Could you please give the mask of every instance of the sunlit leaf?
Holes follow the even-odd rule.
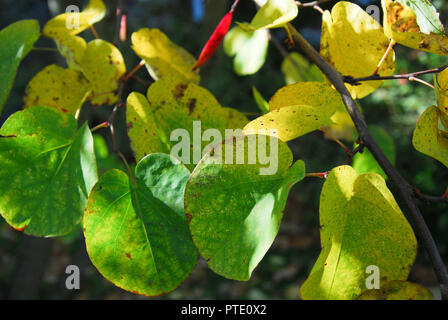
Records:
[[[416,0],[406,0],[407,5],[403,5],[404,1],[382,0],[382,5],[384,13],[383,25],[385,34],[391,39],[405,46],[424,51],[442,55],[448,55],[448,38],[444,33],[443,27],[438,20],[436,13],[432,13],[430,18],[431,24],[422,22],[423,19],[428,19],[428,15],[422,15],[422,13],[417,11],[417,15],[409,5]],[[422,0],[418,3],[429,7],[428,1]]]
[[[0,31],[0,75],[0,114],[13,85],[17,70],[21,61],[32,49],[35,43],[40,36],[40,27],[38,21],[34,20],[22,20],[12,24]]]
[[[293,159],[292,154],[286,144],[274,138],[263,136],[266,143],[259,143],[262,136],[252,136],[235,138],[219,144],[206,155],[197,166],[188,182],[185,194],[185,209],[187,216],[191,219],[190,228],[194,242],[202,257],[207,260],[210,268],[215,272],[227,278],[244,281],[249,279],[254,269],[269,249],[277,234],[290,188],[304,177],[305,169],[303,161],[298,161],[291,166]],[[250,165],[249,158],[260,156],[260,149],[262,154],[272,155],[271,162],[262,164],[260,158],[256,159]],[[252,147],[257,143],[259,147],[252,149],[248,141],[252,138],[258,139],[253,141]],[[269,174],[259,171],[273,165]],[[244,160],[242,164],[237,163],[241,156]],[[233,149],[227,152],[229,146]],[[229,158],[233,159],[231,164]]]
[[[340,72],[346,76],[351,76],[356,78],[369,76],[374,73],[381,59],[385,53],[389,45],[389,40],[384,34],[383,29],[377,21],[356,4],[344,1],[339,1],[332,9],[332,11],[325,11],[322,22],[322,26],[321,47],[320,52],[323,57]],[[354,86],[346,84],[353,98],[362,98],[368,95],[381,86],[384,81],[365,81],[360,85]],[[395,69],[395,53],[392,51],[382,65],[378,73],[381,76],[388,76],[393,74]]]
[[[427,34],[438,34],[445,35],[444,28],[439,18],[439,14],[436,10],[434,6],[427,0],[396,0],[401,4],[410,8],[414,13],[416,17],[416,21],[420,29],[420,32]]]
[[[74,70],[82,71],[81,66],[80,68],[79,62],[84,54],[87,47],[87,43],[84,39],[78,36],[75,36],[68,34],[67,35],[63,35],[59,38],[54,40],[59,51],[65,58],[68,67]]]
[[[177,78],[164,78],[157,81],[150,86],[147,93],[147,98],[141,94],[134,92],[129,95],[127,101],[127,123],[132,147],[138,160],[151,153],[159,152],[170,153],[172,147],[181,142],[177,138],[171,141],[170,137],[175,129],[185,129],[191,139],[187,145],[193,144],[194,137],[198,137],[200,142],[203,130],[212,129],[217,129],[224,139],[226,129],[242,129],[248,121],[244,115],[235,109],[223,108],[213,95],[204,88],[192,83],[178,82]],[[189,163],[196,163],[203,157],[200,151],[198,156],[194,156],[195,152],[190,152]],[[200,121],[200,132],[195,133],[193,121]]]
[[[97,171],[92,138],[89,128],[85,123],[77,132],[77,123],[73,115],[47,107],[32,107],[14,114],[4,123],[0,131],[0,187],[2,191],[0,195],[0,212],[7,222],[15,228],[21,230],[25,229],[25,233],[37,236],[58,236],[69,233],[80,221],[83,213],[89,192],[97,180]]]
[[[391,281],[387,283],[382,285],[380,289],[374,289],[368,290],[362,293],[356,300],[432,300],[433,296],[431,292],[423,286],[413,283],[405,281]]]
[[[128,175],[119,170],[112,170],[103,175],[93,189],[88,200],[84,218],[84,234],[90,259],[103,276],[119,287],[138,294],[153,296],[164,294],[177,288],[191,273],[197,262],[197,251],[192,242],[184,212],[183,200],[185,188],[190,172],[176,160],[164,154],[154,154],[146,157],[137,165],[135,172],[136,185],[134,185]]]
[[[111,105],[116,102],[118,98],[118,94],[117,90],[119,85],[119,81],[126,72],[126,66],[122,55],[118,48],[112,44],[99,38],[88,43],[87,47],[79,62],[84,75],[89,81],[92,87],[92,92],[89,98],[90,102],[94,105]]]
[[[298,14],[298,7],[294,0],[268,0],[260,9],[252,20],[250,24],[245,24],[246,28],[254,30],[262,29],[267,28],[276,28],[285,26],[289,22],[294,19],[295,19]]]
[[[75,35],[80,33],[94,24],[102,20],[106,14],[106,8],[104,2],[101,0],[90,0],[88,6],[82,11],[78,13],[64,13],[57,16],[47,22],[43,29],[43,34],[48,37],[53,38],[59,38],[68,34]],[[80,25],[77,25],[78,21]]]
[[[421,115],[417,123],[417,125],[413,135],[413,144],[416,150],[439,161],[448,167],[448,138],[446,134],[439,129],[439,118],[440,112],[437,107],[431,106]]]
[[[37,74],[34,77],[29,83],[26,90],[26,95],[24,98],[25,107],[36,106],[46,106],[53,107],[60,110],[74,114],[78,111],[90,93],[91,89],[90,84],[80,72],[70,69],[65,69],[55,65],[49,65]]]
[[[237,26],[228,32],[224,40],[224,49],[227,55],[234,56],[234,69],[235,73],[242,76],[256,73],[265,63],[269,42],[269,32],[264,29],[253,31],[244,31],[241,27]]]
[[[193,67],[196,63],[196,59],[184,49],[174,43],[162,32],[158,29],[152,29],[144,28],[132,34],[132,48],[138,56],[146,62],[146,66],[152,78],[155,80],[165,77],[176,77],[181,81],[199,83],[199,75],[193,71]]]
[[[395,201],[384,180],[379,174],[368,173],[357,176],[356,172],[349,166],[341,166],[332,170],[323,186],[320,201],[321,252],[308,278],[299,290],[303,299],[354,299],[366,290],[367,267],[373,265],[378,267],[380,271],[380,286],[392,280],[406,280],[416,255],[417,247],[416,239],[412,229]]]

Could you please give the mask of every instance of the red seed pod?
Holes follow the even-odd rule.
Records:
[[[211,36],[202,50],[198,60],[193,69],[194,70],[198,69],[208,61],[219,47],[223,40],[231,24],[233,17],[234,10],[239,1],[240,0],[236,0],[232,6],[231,10],[225,15],[216,28]]]
[[[124,13],[121,17],[120,26],[120,38],[121,42],[125,42],[126,41],[127,31],[127,15],[125,14]]]

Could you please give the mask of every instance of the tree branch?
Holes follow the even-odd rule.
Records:
[[[412,73],[395,75],[387,76],[379,76],[378,74],[374,74],[370,76],[358,78],[354,78],[351,76],[343,76],[343,81],[352,85],[360,85],[362,81],[366,81],[389,80],[396,80],[401,79],[410,80],[419,76],[427,74],[439,73],[448,68],[448,64],[438,68],[421,71]]]
[[[287,24],[290,30],[296,43],[300,48],[320,69],[326,76],[340,94],[348,112],[352,119],[358,132],[360,141],[366,148],[368,148],[381,167],[395,186],[399,195],[407,210],[408,216],[413,224],[415,230],[429,256],[439,283],[442,297],[443,299],[448,300],[448,275],[446,269],[434,240],[419,209],[414,201],[414,192],[412,187],[401,176],[388,159],[376,142],[369,131],[366,123],[358,107],[345,86],[344,81],[340,73],[329,64],[299,33],[291,24]]]

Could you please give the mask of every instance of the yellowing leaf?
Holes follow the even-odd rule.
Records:
[[[440,111],[434,106],[430,106],[420,117],[413,135],[413,144],[416,150],[417,150],[424,154],[436,159],[448,167],[448,138],[446,134],[438,128]]]
[[[127,100],[127,124],[129,129],[128,133],[131,140],[131,145],[138,161],[147,154],[161,152],[170,153],[171,149],[180,142],[176,139],[170,140],[171,135],[175,129],[185,129],[191,139],[188,145],[193,144],[193,138],[198,137],[200,142],[203,132],[208,129],[217,129],[224,139],[226,129],[241,129],[247,122],[247,118],[235,109],[223,108],[213,95],[207,90],[195,84],[179,82],[176,78],[164,78],[155,82],[148,88],[147,99],[142,95],[137,93],[131,93]],[[194,152],[190,152],[193,158],[188,164],[197,163],[202,157],[202,153],[194,159]],[[199,133],[194,129],[193,121],[200,121]],[[206,142],[203,146],[210,144]]]
[[[320,200],[320,209],[321,241],[322,250],[308,278],[300,289],[302,299],[356,299],[366,288],[366,280],[369,275],[366,271],[367,267],[373,265],[378,267],[380,271],[380,286],[384,283],[394,280],[406,280],[416,255],[417,243],[415,236],[411,227],[396,203],[383,178],[377,174],[367,173],[358,176],[351,166],[340,166],[332,170],[323,187]]]
[[[193,67],[196,63],[196,59],[184,49],[174,43],[162,32],[158,29],[152,29],[144,28],[132,34],[132,47],[136,54],[145,61],[148,70],[151,76],[155,80],[165,77],[176,77],[181,81],[199,83],[199,75],[193,71]]]
[[[271,99],[269,103],[271,111],[287,106],[296,105],[306,105],[311,106],[327,114],[331,121],[322,124],[325,126],[329,126],[331,130],[337,137],[349,140],[353,138],[353,131],[354,125],[337,91],[325,83],[321,82],[300,82],[286,86],[278,90]]]
[[[383,25],[385,34],[391,39],[405,46],[424,51],[442,55],[448,55],[448,37],[443,34],[425,34],[418,24],[417,16],[413,10],[409,7],[404,5],[397,1],[389,0],[382,0],[384,15]]]
[[[274,28],[283,27],[287,23],[296,18],[298,14],[298,7],[294,0],[268,0],[260,9],[252,20],[250,24],[245,24],[249,29],[255,30],[265,28]]]
[[[99,39],[90,41],[79,63],[85,76],[91,84],[93,89],[92,94],[89,99],[93,105],[111,105],[116,102],[118,98],[117,93],[120,78],[126,73],[126,68],[122,54],[114,45],[106,41]]]
[[[84,10],[79,13],[64,13],[59,15],[47,22],[43,29],[43,34],[48,37],[53,38],[59,38],[68,34],[73,35],[79,34],[90,26],[102,20],[106,13],[106,8],[104,2],[101,0],[90,0],[89,4]],[[76,25],[79,19],[79,25]]]
[[[442,111],[445,116],[448,116],[448,69],[446,69],[439,73],[437,77],[437,81],[433,81],[435,82],[435,90],[437,101],[438,108]],[[445,124],[446,129],[448,129],[448,126]],[[442,121],[445,123],[444,119],[442,117]]]
[[[262,134],[273,135],[285,142],[296,138],[318,129],[326,125],[330,125],[332,122],[329,116],[324,110],[307,105],[294,105],[276,109],[250,122],[243,130],[244,134]]]
[[[377,66],[387,49],[390,41],[384,34],[383,29],[379,23],[357,5],[346,1],[340,1],[333,7],[331,12],[325,11],[323,16],[322,25],[321,48],[320,52],[323,57],[340,72],[344,75],[358,78],[372,75],[375,71]],[[354,86],[346,84],[353,98],[362,98],[368,95],[381,86],[384,81],[366,81],[360,85]],[[395,69],[395,55],[392,50],[379,71],[379,75],[384,76],[388,76],[393,74]]]
[[[382,285],[380,289],[374,289],[368,290],[362,293],[356,300],[432,300],[433,296],[431,292],[423,286],[413,283],[405,281],[391,281],[383,285]]]
[[[46,106],[53,107],[62,111],[68,112],[75,114],[85,101],[91,90],[89,83],[80,72],[69,69],[64,69],[56,65],[49,65],[41,71],[31,80],[26,89],[26,95],[24,99],[25,107],[38,106]]]
[[[82,71],[81,67],[80,67],[78,62],[82,57],[85,52],[87,45],[86,41],[82,38],[78,36],[74,36],[69,34],[63,35],[59,38],[54,40],[58,49],[62,56],[64,56],[67,64],[69,68],[79,71]]]

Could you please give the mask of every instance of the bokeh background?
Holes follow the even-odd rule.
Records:
[[[291,190],[280,231],[270,250],[247,282],[237,282],[220,277],[207,268],[205,261],[200,260],[192,275],[175,291],[157,299],[299,299],[299,288],[309,273],[320,251],[318,210],[319,196],[324,181],[318,179],[306,179]],[[119,289],[102,277],[91,263],[86,253],[83,236],[80,227],[64,238],[48,239],[30,237],[12,229],[1,218],[0,223],[0,299],[148,299]],[[442,195],[447,185],[448,171],[438,162],[414,150],[410,139],[417,119],[424,109],[435,103],[434,91],[420,84],[404,81],[390,81],[374,93],[360,101],[368,123],[382,128],[392,137],[396,147],[396,165],[401,175],[426,194]],[[126,0],[125,5],[128,15],[128,34],[143,27],[160,28],[175,42],[197,56],[216,25],[231,5],[231,0]],[[271,43],[266,63],[258,73],[252,76],[240,77],[233,72],[232,58],[227,57],[221,48],[216,55],[201,71],[201,85],[209,89],[224,106],[230,106],[249,113],[259,112],[252,96],[253,85],[268,99],[286,83],[280,67],[284,58]],[[333,142],[325,139],[321,133],[314,132],[289,143],[296,159],[304,159],[308,172],[324,172],[346,161],[345,153]],[[41,25],[54,16],[65,11],[66,6],[73,4],[82,7],[88,1],[64,0],[0,0],[0,29],[18,20],[31,18],[40,20]],[[22,63],[12,91],[0,119],[0,125],[13,113],[21,109],[25,87],[32,77],[46,66],[53,63],[66,66],[56,51],[32,51]],[[448,214],[446,205],[419,203],[444,259],[448,263]],[[397,45],[395,49],[397,58],[397,73],[404,73],[438,67],[448,63],[448,58],[415,51]],[[294,23],[302,34],[318,49],[320,35],[320,14],[312,9],[302,9]],[[112,153],[109,130],[100,130],[95,140],[100,171],[123,166]],[[425,285],[434,291],[437,297],[437,283],[425,252],[420,249],[409,280]],[[113,42],[116,19],[115,13],[116,0],[105,0],[109,8],[107,17],[95,27],[103,39]],[[110,107],[91,108],[85,105],[79,121],[88,121],[91,126],[106,121],[111,111]],[[117,128],[120,148],[131,162],[135,163],[126,132],[123,109],[118,115]],[[78,265],[81,271],[81,289],[70,291],[65,288],[65,267],[70,264]],[[251,0],[242,0],[235,15],[235,21],[249,21],[256,11]],[[131,50],[129,38],[122,48],[128,70],[132,69],[140,60]],[[151,80],[145,69],[141,69],[137,74],[143,81],[127,86],[125,97],[131,90],[145,92],[145,82]],[[440,10],[442,23],[448,21],[448,3],[441,0],[433,0],[433,4]],[[41,47],[54,47],[52,41],[43,38],[35,45]],[[353,1],[365,9],[370,4],[380,5],[379,1]],[[337,0],[322,4],[323,9],[330,9]],[[285,37],[280,30],[273,34],[282,42]],[[82,34],[88,39],[93,38],[89,30]],[[432,75],[422,77],[432,82]]]

